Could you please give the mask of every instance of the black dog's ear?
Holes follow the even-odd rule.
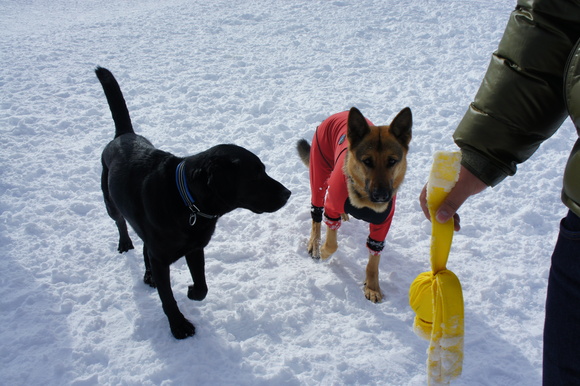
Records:
[[[369,125],[364,117],[360,111],[356,108],[352,107],[349,112],[348,119],[348,127],[347,134],[350,146],[354,148],[359,144],[370,131]]]
[[[390,131],[405,148],[407,149],[412,137],[412,115],[410,107],[406,107],[394,118],[390,126]]]
[[[217,159],[212,161],[207,170],[207,183],[210,190],[225,203],[232,203],[236,201],[237,197],[237,189],[236,189],[238,177],[238,162],[229,162],[219,159]]]

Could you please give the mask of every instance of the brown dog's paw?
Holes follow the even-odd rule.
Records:
[[[331,246],[329,246],[325,244],[321,249],[320,253],[320,257],[323,261],[324,260],[328,259],[331,255],[335,253],[337,249],[337,247]]]
[[[311,234],[308,242],[307,249],[310,256],[314,259],[320,259],[320,254],[321,232],[321,223],[312,221],[312,225]]]
[[[307,251],[308,249],[308,254],[314,259],[320,259],[320,240],[312,240],[312,239],[308,242]]]
[[[374,290],[369,288],[365,282],[364,288],[364,292],[366,299],[367,299],[374,303],[378,303],[382,302],[382,294],[379,287],[378,290]]]
[[[320,250],[320,255],[321,259],[325,260],[329,258],[333,254],[337,251],[338,247],[337,240],[337,230],[330,227],[327,227],[326,235],[326,239]]]

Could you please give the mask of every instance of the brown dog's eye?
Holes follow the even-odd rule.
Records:
[[[371,158],[366,158],[361,160],[361,162],[366,166],[370,168],[372,168],[374,166],[373,161]]]
[[[398,163],[398,160],[393,158],[389,158],[387,162],[387,167],[392,167]]]

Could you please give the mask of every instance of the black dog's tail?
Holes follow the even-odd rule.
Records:
[[[119,85],[110,71],[101,67],[96,67],[95,72],[104,90],[112,115],[116,127],[115,138],[126,133],[134,133],[129,113]]]
[[[302,139],[297,142],[297,150],[300,157],[303,163],[308,167],[309,167],[310,159],[310,149],[311,147],[309,143],[304,139]]]

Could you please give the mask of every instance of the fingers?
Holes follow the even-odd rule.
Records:
[[[452,203],[447,203],[448,206],[442,211],[440,210],[446,202],[444,202],[440,208],[436,215],[437,221],[441,223],[446,223],[452,216],[454,219],[454,227],[455,231],[460,231],[460,216],[456,212],[460,205],[453,209],[454,208]],[[427,189],[427,185],[425,185],[422,190],[419,199],[422,211],[427,219],[431,221],[431,217],[428,209],[426,195]],[[452,212],[450,216],[450,211]]]
[[[462,186],[458,180],[458,184],[450,192],[445,200],[441,204],[438,209],[436,213],[436,220],[441,223],[444,223],[454,216],[459,208],[471,194],[465,189]]]
[[[459,231],[461,229],[460,222],[460,217],[456,212],[453,217],[454,219],[454,229],[455,231]]]
[[[426,195],[427,189],[427,184],[425,184],[420,194],[420,195],[419,199],[422,210],[425,216],[428,220],[431,220],[429,211],[427,205]]]
[[[449,194],[444,202],[440,206],[436,213],[436,220],[440,223],[445,223],[454,217],[454,228],[457,232],[460,228],[460,219],[458,214],[456,213],[459,208],[465,201],[470,195],[466,195],[466,192],[462,188],[458,189],[453,189]]]
[[[462,166],[460,172],[459,178],[456,184],[442,204],[441,204],[436,213],[436,220],[441,223],[444,223],[453,218],[455,223],[454,228],[457,232],[460,228],[460,217],[456,212],[470,196],[477,194],[484,190],[488,186],[468,170]],[[427,219],[431,220],[427,206],[426,193],[426,184],[419,197],[421,207]]]

